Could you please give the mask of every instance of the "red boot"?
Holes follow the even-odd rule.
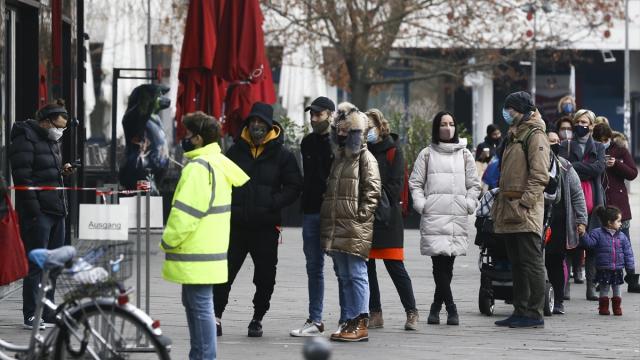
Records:
[[[609,298],[607,297],[600,297],[599,300],[599,314],[602,315],[610,315],[609,306]]]
[[[617,316],[621,316],[622,314],[621,301],[621,297],[612,297],[611,300],[612,304],[613,314]]]

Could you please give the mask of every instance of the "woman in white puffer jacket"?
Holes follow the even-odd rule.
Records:
[[[433,118],[432,144],[421,151],[414,165],[409,184],[413,200],[413,207],[421,216],[420,228],[421,238],[420,246],[422,255],[431,256],[433,264],[433,275],[436,286],[434,298],[428,319],[428,324],[439,324],[439,313],[443,303],[447,306],[447,325],[458,325],[459,321],[456,306],[453,300],[450,284],[452,279],[453,264],[456,256],[465,255],[468,245],[468,228],[470,224],[469,216],[475,212],[481,188],[480,181],[477,175],[474,157],[466,147],[466,139],[460,139],[453,115],[448,112],[440,112]]]

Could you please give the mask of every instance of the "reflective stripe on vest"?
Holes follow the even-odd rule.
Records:
[[[191,262],[199,262],[218,261],[227,260],[227,253],[202,254],[188,254],[170,253],[166,253],[164,258],[168,261]]]
[[[212,181],[212,190],[211,197],[209,205],[209,209],[205,212],[201,211],[190,206],[180,201],[175,201],[173,207],[174,207],[194,217],[199,219],[212,214],[218,214],[225,213],[231,211],[231,204],[225,205],[214,206],[213,203],[215,199],[216,184],[215,179],[215,174],[213,169],[209,163],[205,159],[197,158],[190,161],[199,164],[207,168],[211,175]]]

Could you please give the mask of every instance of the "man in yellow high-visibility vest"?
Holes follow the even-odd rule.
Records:
[[[164,280],[182,284],[182,301],[186,311],[190,335],[191,349],[189,355],[190,359],[208,360],[216,358],[216,330],[213,313],[213,284],[227,283],[228,275],[227,254],[229,239],[232,186],[241,186],[250,179],[245,172],[221,153],[221,149],[217,142],[220,136],[220,125],[214,118],[201,112],[185,115],[183,121],[186,131],[186,136],[182,141],[182,147],[189,161],[183,170],[174,197],[171,211],[160,247],[166,254],[162,272]]]

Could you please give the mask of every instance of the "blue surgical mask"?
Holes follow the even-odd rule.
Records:
[[[573,113],[574,109],[573,104],[569,103],[566,103],[562,105],[562,109],[564,113],[568,114]]]
[[[605,150],[609,148],[611,143],[610,139],[609,141],[605,142],[602,142],[603,146],[604,146]]]
[[[367,136],[367,142],[371,143],[375,143],[378,139],[378,136],[376,128],[372,128],[368,131]]]
[[[507,110],[503,108],[502,111],[502,115],[505,121],[508,125],[510,125],[512,124],[514,120],[512,116]]]

